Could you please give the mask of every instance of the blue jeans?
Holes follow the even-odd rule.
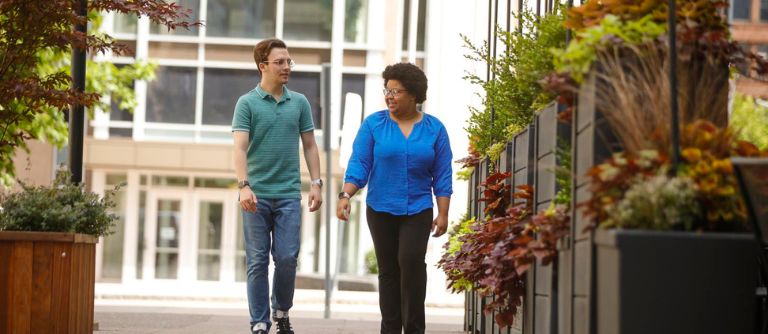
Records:
[[[301,210],[300,199],[259,199],[257,205],[257,213],[243,211],[243,226],[246,256],[247,284],[247,293],[252,326],[261,321],[271,328],[269,299],[269,283],[268,272],[270,251],[274,262],[273,286],[271,300],[272,310],[288,311],[293,305],[296,271],[300,242]]]

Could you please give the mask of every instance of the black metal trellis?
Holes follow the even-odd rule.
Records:
[[[671,113],[671,143],[672,149],[671,172],[674,176],[677,172],[680,157],[679,138],[680,125],[679,123],[678,98],[677,61],[676,34],[676,0],[668,0],[668,15],[670,68],[669,72]]]

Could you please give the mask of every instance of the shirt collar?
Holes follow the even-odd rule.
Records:
[[[277,102],[281,102],[292,99],[291,98],[291,91],[287,89],[288,88],[284,85],[283,84],[282,89],[283,93],[282,94],[281,100]],[[268,97],[273,97],[274,100],[274,98],[271,94],[265,91],[259,84],[256,88],[255,90],[259,96],[263,99],[265,99]]]

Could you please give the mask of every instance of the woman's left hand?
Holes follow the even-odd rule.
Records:
[[[443,235],[447,230],[448,221],[448,217],[446,216],[439,215],[434,219],[431,230],[432,231],[434,232],[432,236],[435,237],[439,237]]]

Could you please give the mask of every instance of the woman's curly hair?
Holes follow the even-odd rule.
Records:
[[[427,84],[427,79],[423,71],[415,65],[411,63],[397,63],[386,67],[382,74],[385,87],[389,80],[396,80],[400,82],[411,95],[415,97],[416,103],[422,103],[426,100]]]

